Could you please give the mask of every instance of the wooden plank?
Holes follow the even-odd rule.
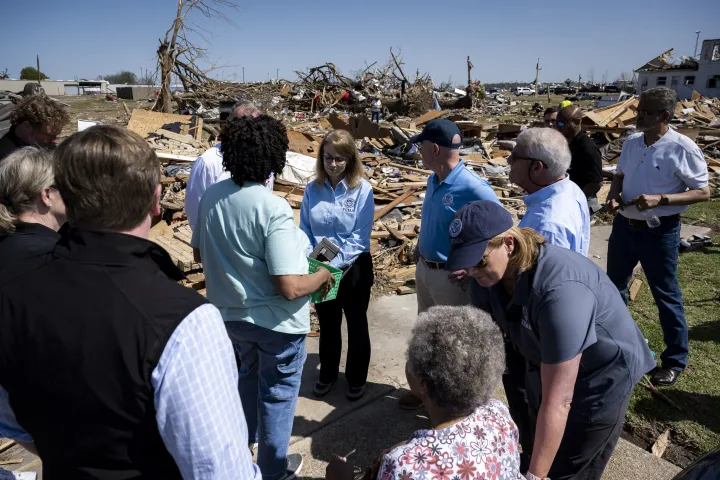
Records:
[[[393,270],[389,272],[387,276],[391,279],[395,280],[396,279],[400,279],[408,277],[415,277],[416,266],[414,265],[409,267],[398,269]]]
[[[203,118],[198,115],[194,115],[192,118],[189,130],[189,134],[198,142],[202,142],[202,136]]]
[[[651,448],[651,451],[654,456],[658,458],[662,458],[666,450],[670,443],[669,438],[670,432],[669,428],[661,434]]]
[[[161,136],[169,140],[187,144],[197,148],[201,148],[202,147],[200,143],[196,141],[193,137],[189,135],[179,134],[173,132],[165,129],[158,129],[150,133],[154,133],[156,135]]]
[[[405,286],[400,286],[396,289],[396,293],[399,295],[404,295],[417,293],[415,288],[413,288]]]
[[[191,247],[192,231],[188,225],[183,225],[174,229],[173,238],[174,238],[184,243]]]
[[[150,133],[162,128],[168,130],[182,134],[189,134],[192,121],[192,115],[181,115],[156,112],[148,110],[135,109],[132,113],[130,120],[128,124],[128,129],[138,134],[144,138]]]
[[[391,233],[388,231],[371,231],[371,239],[386,239],[391,237]],[[401,230],[397,232],[408,238],[412,238],[417,236],[417,232],[413,230]]]
[[[397,198],[397,195],[389,191],[379,187],[372,185],[373,190],[377,193],[380,193],[388,196],[392,198]]]
[[[443,116],[449,112],[446,110],[432,110],[416,118],[411,122],[415,124],[416,128],[417,127],[421,126],[430,121],[438,118]]]
[[[412,196],[416,191],[416,189],[410,189],[387,205],[380,210],[375,212],[374,221],[381,219],[383,217],[398,205],[408,198]]]
[[[404,235],[399,231],[386,225],[384,225],[385,227],[392,237],[399,241],[403,243],[409,243],[410,241],[408,237]]]
[[[629,290],[629,297],[631,301],[634,301],[643,283],[640,279],[636,278],[633,282]]]
[[[15,440],[10,440],[0,445],[0,453],[1,453],[9,449],[15,445],[17,445],[16,444]]]
[[[433,172],[430,170],[426,170],[413,167],[393,162],[390,162],[389,165],[398,168],[403,169],[414,172],[419,173],[426,175],[431,175]]]

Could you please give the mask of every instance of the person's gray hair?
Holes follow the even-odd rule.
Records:
[[[487,312],[468,306],[435,306],[420,314],[412,332],[407,351],[407,357],[411,372],[426,383],[431,401],[438,407],[451,414],[466,414],[489,401],[499,386],[505,367],[504,341],[499,329]]]
[[[571,153],[566,139],[559,131],[549,128],[530,128],[520,133],[516,140],[516,144],[515,148],[522,152],[524,156],[541,161],[547,166],[548,172],[554,179],[565,174],[570,166],[571,160]]]
[[[35,201],[43,190],[53,185],[54,179],[52,156],[48,151],[35,147],[24,147],[14,152],[0,162],[0,234],[9,234],[15,232],[15,225],[20,214],[35,211]]]
[[[232,111],[229,116],[228,121],[233,119],[242,117],[246,116],[255,117],[259,116],[261,113],[258,107],[254,103],[245,100],[241,100],[236,103],[233,107]]]
[[[644,91],[640,96],[640,101],[652,101],[658,104],[661,109],[670,113],[670,119],[672,119],[674,115],[677,102],[677,95],[675,91],[666,87],[656,87]]]

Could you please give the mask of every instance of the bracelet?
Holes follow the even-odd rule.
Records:
[[[528,471],[526,475],[525,476],[526,480],[550,480],[550,478],[548,477],[542,478],[535,475]]]

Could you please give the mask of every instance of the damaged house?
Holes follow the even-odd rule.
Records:
[[[693,90],[708,98],[720,97],[720,39],[703,40],[701,52],[697,58],[685,57],[673,58],[671,49],[651,60],[635,71],[638,75],[637,90],[638,95],[647,89],[662,86],[670,88],[676,91],[680,100],[691,99]]]

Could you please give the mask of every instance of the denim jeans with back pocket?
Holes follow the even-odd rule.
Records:
[[[274,331],[243,321],[226,322],[227,330],[238,356],[239,364],[239,391],[246,419],[250,442],[256,441],[259,445],[257,463],[263,475],[263,480],[278,480],[286,475],[286,460],[291,434],[303,367],[306,358],[305,335],[288,334]]]

